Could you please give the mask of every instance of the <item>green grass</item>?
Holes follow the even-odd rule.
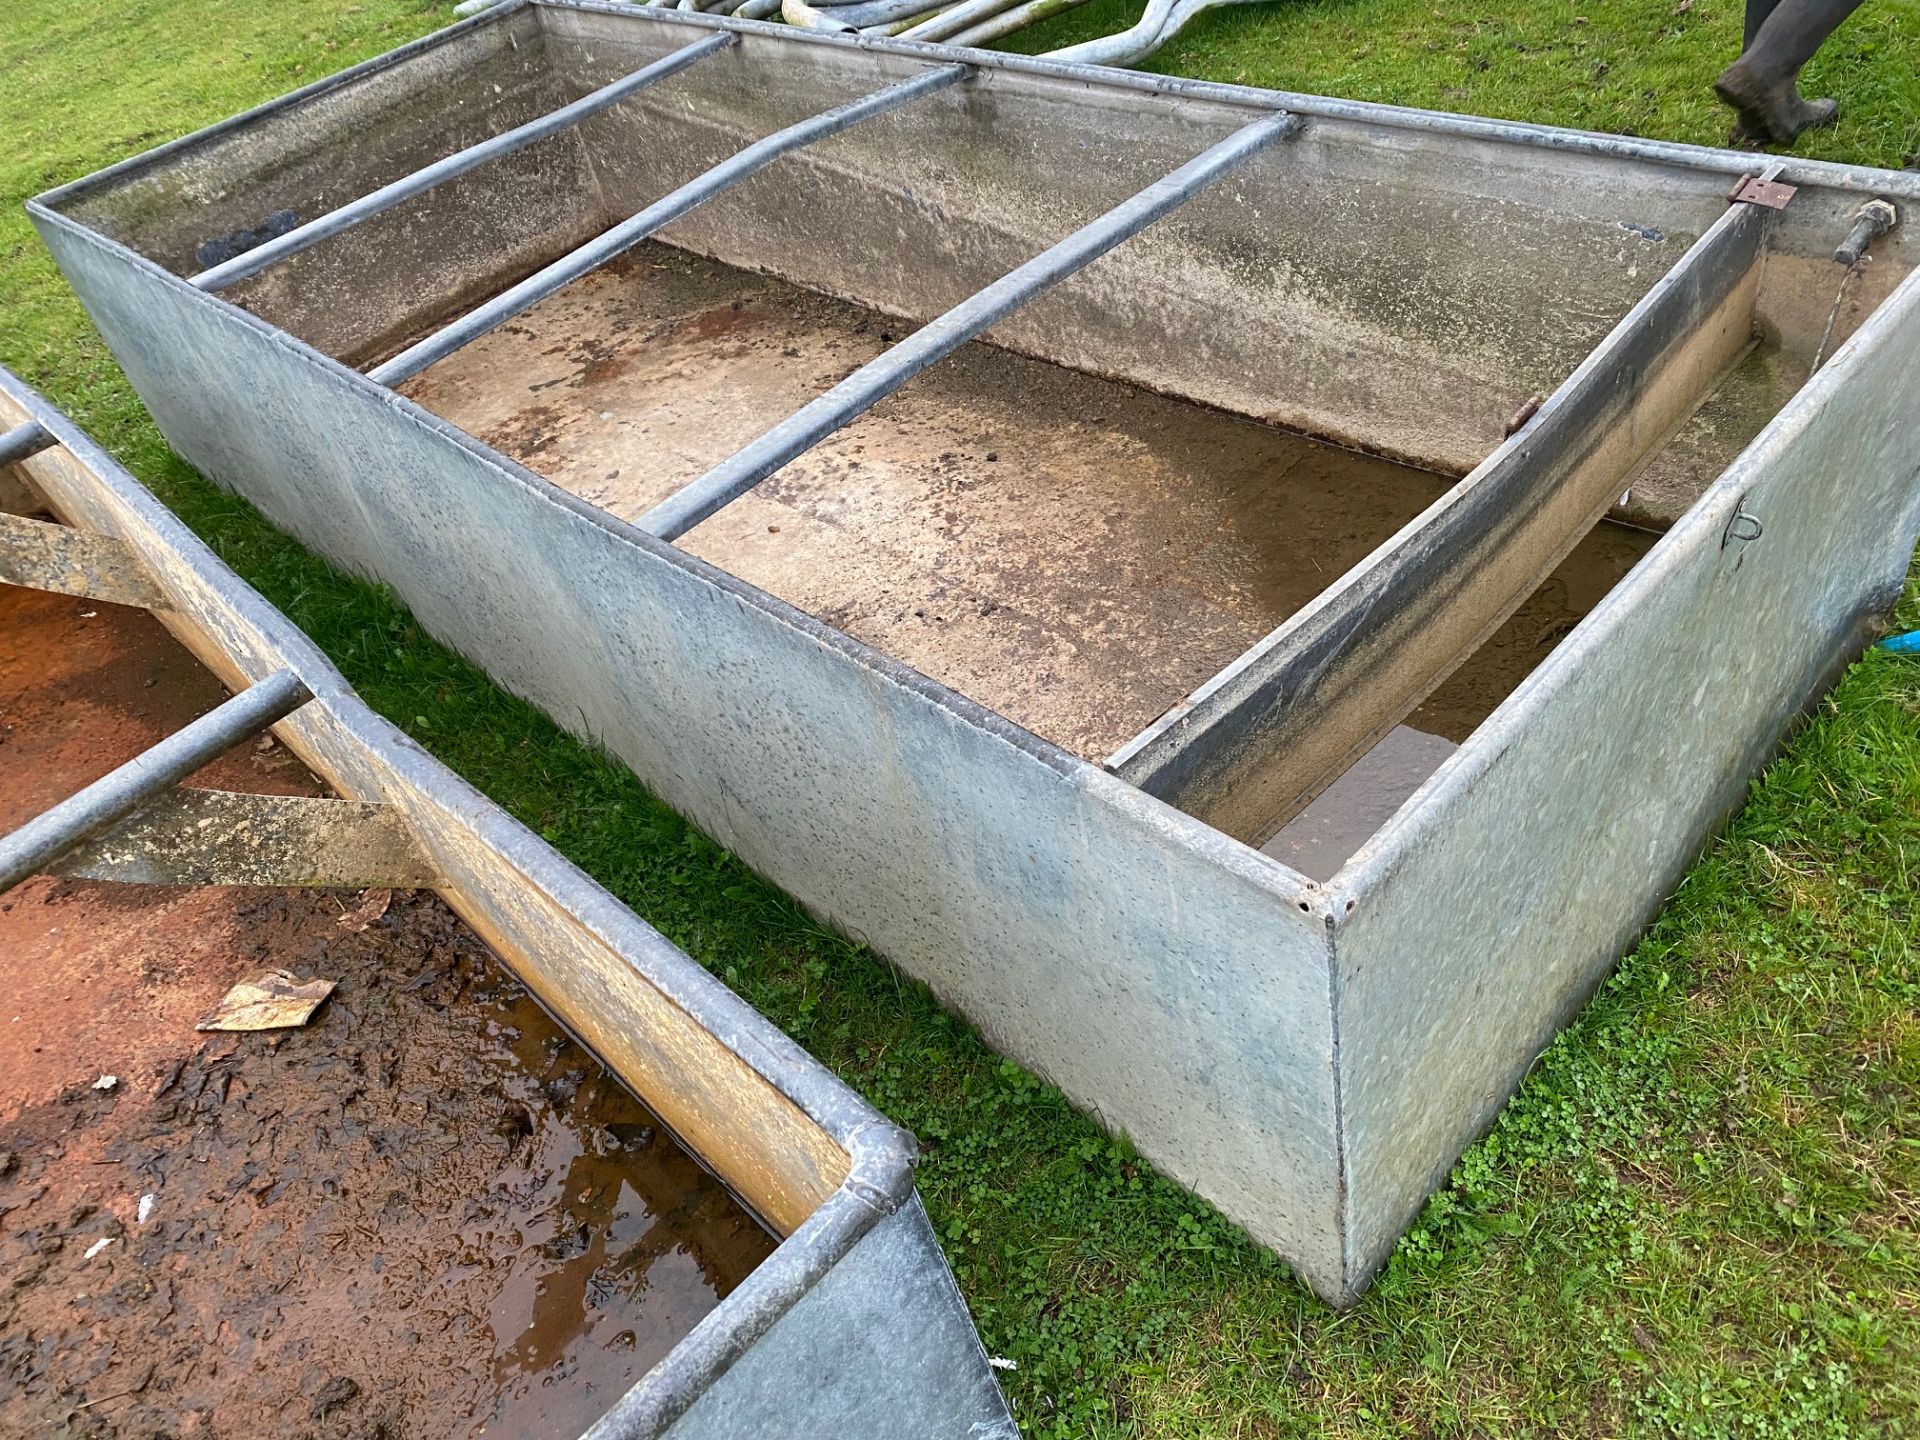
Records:
[[[1709,82],[1738,52],[1744,8],[1733,0],[1493,0],[1471,5],[1420,0],[1285,0],[1215,11],[1154,56],[1141,68],[1279,88],[1711,145],[1728,142],[1731,115],[1712,97]],[[1843,108],[1838,126],[1803,137],[1794,154],[1895,168],[1920,159],[1920,0],[1872,0],[1838,31],[1805,72],[1807,94],[1838,94]],[[1008,47],[1038,52],[1122,28],[1140,13],[1136,0],[1098,0],[1011,40]]]
[[[1360,1307],[1337,1317],[1209,1208],[1162,1180],[884,965],[814,923],[650,798],[624,771],[567,737],[430,640],[383,591],[338,576],[170,455],[23,219],[18,200],[433,28],[448,12],[419,0],[126,0],[11,0],[0,32],[0,357],[66,407],[333,655],[364,695],[718,973],[925,1142],[922,1190],[992,1352],[1018,1361],[1007,1386],[1029,1435],[1833,1437],[1920,1432],[1920,971],[1913,958],[1920,837],[1920,664],[1876,654],[1851,670],[1595,1002],[1552,1048],[1490,1136],[1466,1156]],[[1430,0],[1312,0],[1233,11],[1203,23],[1155,62],[1185,73],[1702,141],[1721,139],[1727,123],[1704,88],[1731,49],[1740,22],[1727,0],[1437,6]],[[1849,105],[1846,123],[1803,148],[1829,158],[1896,164],[1920,142],[1920,8],[1881,0],[1851,21],[1816,70]],[[1051,39],[1107,28],[1126,6],[1105,0],[1056,26]]]

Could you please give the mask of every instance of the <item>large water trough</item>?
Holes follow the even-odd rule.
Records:
[[[1429,1192],[1636,933],[1800,710],[1866,638],[1900,587],[1920,524],[1911,424],[1920,396],[1920,245],[1903,222],[1920,178],[659,11],[536,0],[515,3],[33,202],[38,228],[175,448],[332,560],[390,583],[430,630],[627,763],[672,804],[827,919],[868,940],[1343,1303],[1357,1295]]]

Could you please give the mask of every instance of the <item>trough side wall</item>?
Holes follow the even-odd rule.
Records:
[[[1633,943],[1796,718],[1859,649],[1900,591],[1920,530],[1920,461],[1911,426],[1920,408],[1920,277],[1913,278],[1859,331],[1679,523],[1335,880],[1338,1047],[1347,1181],[1348,1291],[1360,1289],[1463,1149],[1489,1125],[1539,1053]]]
[[[428,629],[575,732],[609,748],[669,802],[824,919],[867,941],[973,1020],[996,1046],[1043,1074],[1176,1179],[1200,1191],[1329,1294],[1341,1285],[1327,924],[1320,888],[771,598],[587,507],[399,398],[123,250],[39,209],[42,233],[168,439],[184,456],[340,566],[388,582]]]
[[[291,208],[302,223],[443,156],[556,107],[568,98],[567,87],[550,67],[538,11],[523,7],[484,23],[438,34],[317,84],[303,99],[269,104],[240,123],[230,122],[150,158],[142,157],[81,186],[61,207],[77,220],[177,272],[190,275],[203,267],[194,255],[200,243],[261,225],[273,212]]]

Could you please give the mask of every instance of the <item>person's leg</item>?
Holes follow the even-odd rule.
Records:
[[[1837,102],[1829,98],[1810,102],[1798,95],[1797,75],[1826,39],[1858,6],[1862,0],[1777,0],[1755,26],[1755,8],[1768,2],[1758,0],[1747,16],[1752,36],[1744,53],[1715,81],[1715,90],[1724,101],[1735,108],[1747,132],[1771,136],[1778,143],[1789,143],[1807,128],[1832,122],[1838,112]]]
[[[1748,0],[1745,15],[1745,25],[1742,49],[1743,53],[1752,47],[1764,23],[1777,7],[1779,0]]]

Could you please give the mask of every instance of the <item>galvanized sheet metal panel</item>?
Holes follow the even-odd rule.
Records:
[[[1363,1283],[1458,1154],[1495,1115],[1539,1051],[1629,947],[1795,717],[1864,640],[1870,620],[1897,596],[1920,533],[1920,451],[1911,425],[1920,408],[1920,276],[1912,277],[1619,587],[1442,768],[1393,823],[1336,879],[1339,1051],[1349,1179],[1349,1285]],[[1729,524],[1743,508],[1764,526],[1758,540],[1728,539]]]
[[[1617,166],[1598,156],[1559,156],[1551,187],[1508,146],[1323,122],[1249,163],[1169,220],[992,330],[996,344],[1462,474],[1499,441],[1501,424],[1528,394],[1553,387],[1719,212],[1722,184],[1697,174],[1640,169],[1624,195]],[[1205,98],[1171,99],[989,67],[960,89],[769,171],[666,231],[670,242],[747,268],[776,267],[790,281],[922,321],[942,311],[1248,121],[1248,107],[1283,103],[1269,92],[1220,87]],[[611,208],[623,213],[666,191],[670,172],[696,156],[707,163],[808,110],[913,68],[900,54],[750,37],[724,62],[742,73],[739,85],[648,96],[590,123],[595,170]],[[542,10],[554,59],[589,85],[687,39],[685,25],[556,6]],[[885,244],[847,245],[848,223]],[[1381,262],[1418,253],[1419,265]]]

